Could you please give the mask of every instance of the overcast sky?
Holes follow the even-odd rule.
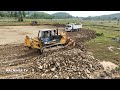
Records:
[[[45,12],[49,14],[52,14],[58,12],[66,12],[72,15],[73,16],[85,17],[92,16],[96,16],[105,15],[117,13],[120,13],[120,11],[39,11],[41,12]]]

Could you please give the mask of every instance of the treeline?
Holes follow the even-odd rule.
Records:
[[[23,21],[23,18],[26,17],[26,12],[24,11],[0,11],[0,17],[14,17],[18,19],[18,21]]]
[[[26,14],[25,11],[0,11],[0,17],[18,17],[22,15],[24,18]]]
[[[107,20],[120,20],[120,17],[86,17],[88,18],[83,18],[83,20],[104,20],[102,21]]]
[[[48,14],[43,12],[33,11],[0,11],[0,17],[16,17],[14,18],[19,20],[17,21],[23,21],[24,18],[35,19],[66,19],[73,18],[87,20],[104,20],[102,21],[107,20],[116,20],[120,21],[120,13],[113,14],[107,15],[98,16],[92,17],[75,17],[69,14],[70,13],[61,12],[52,14]]]
[[[120,13],[116,13],[116,14],[105,15],[92,17],[88,16],[90,17],[83,18],[83,20],[118,20],[119,22],[120,18]]]
[[[36,12],[31,15],[27,14],[27,18],[38,19],[53,19],[55,17],[51,15],[46,13],[40,12],[36,13],[38,12]]]
[[[67,13],[62,13],[64,12],[59,13],[49,14],[43,12],[31,11],[0,11],[0,17],[13,17],[18,18],[18,21],[23,21],[23,18],[37,19],[64,19],[73,18],[73,16]]]

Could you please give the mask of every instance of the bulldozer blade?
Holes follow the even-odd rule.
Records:
[[[25,42],[25,46],[30,47],[31,47],[31,45],[30,38],[27,36],[26,35]]]

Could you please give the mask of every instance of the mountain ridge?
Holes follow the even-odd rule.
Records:
[[[90,20],[90,19],[93,20],[103,19],[104,20],[115,20],[120,19],[120,13],[116,13],[114,14],[105,15],[90,17],[92,16],[87,17],[83,17],[83,19]]]
[[[86,20],[120,20],[120,13],[117,13],[105,15],[95,16],[82,17],[78,16],[80,17],[76,16],[78,17],[73,16],[70,14],[66,12],[58,12],[51,14],[46,13],[41,11],[42,12],[36,11],[25,11],[27,17],[34,18],[38,19],[36,18],[43,19],[65,19],[74,18]],[[0,17],[7,17],[8,16],[9,17],[11,13],[10,14],[11,11],[0,11]],[[14,13],[15,12],[19,12],[17,11],[12,11]]]

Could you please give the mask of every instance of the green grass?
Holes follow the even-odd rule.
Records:
[[[59,20],[58,18],[58,20],[44,19],[27,19],[25,18],[23,22],[18,22],[17,19],[13,18],[0,18],[0,26],[17,26],[26,25],[30,25],[30,21],[36,21],[40,24],[55,24],[59,23],[60,24],[65,24],[73,22],[80,23],[81,21],[77,19],[76,20],[70,19],[65,19]]]
[[[112,38],[119,37],[120,37],[120,31],[115,31],[120,29],[120,25],[118,25],[120,24],[116,25],[116,22],[111,22],[110,24],[106,22],[105,24],[105,21],[103,26],[98,26],[101,25],[100,20],[98,23],[98,20],[96,24],[94,23],[90,25],[85,27],[86,28],[90,28],[88,29],[94,30],[98,33],[104,33],[104,35],[102,36],[98,36],[94,39],[88,42],[86,42],[86,44],[88,47],[88,51],[94,52],[93,53],[94,57],[98,59],[103,61],[103,60],[107,61],[111,61],[117,64],[120,64],[120,50],[117,50],[117,48],[120,48],[120,43],[113,41]],[[115,47],[113,50],[113,51],[108,50],[108,47],[111,46]],[[114,26],[115,24],[117,28],[112,27],[110,26]],[[95,24],[94,25],[94,26],[91,25]],[[106,26],[108,27],[103,27]]]
[[[117,67],[116,70],[119,71],[120,71],[120,67]]]

